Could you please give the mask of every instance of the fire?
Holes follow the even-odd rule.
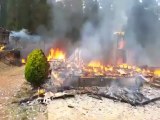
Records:
[[[137,66],[135,71],[140,73],[142,70],[138,67]]]
[[[21,59],[21,63],[24,64],[26,63],[26,60],[25,59]]]
[[[154,70],[154,74],[155,76],[159,76],[160,78],[160,69],[156,69],[158,70]]]
[[[116,76],[114,77],[119,76],[133,76],[137,74],[149,75],[153,75],[153,73],[148,69],[141,69],[140,67],[134,66],[129,65],[125,63],[125,64],[116,65],[112,66],[113,65],[106,65],[108,66],[103,65],[100,61],[92,61],[82,70],[85,72],[90,76],[91,75],[97,75],[112,76]],[[160,70],[156,72],[155,73],[155,74],[159,74],[160,77]]]
[[[121,68],[129,68],[129,65],[125,64],[122,64],[118,66]]]
[[[86,64],[81,67],[76,67],[83,73],[82,76],[92,77],[95,76],[115,77],[127,77],[134,76],[138,74],[140,74],[145,75],[149,77],[156,76],[160,77],[160,69],[153,70],[147,67],[147,68],[130,65],[126,63],[113,65],[106,65],[101,62],[102,61],[95,60],[93,60]],[[75,67],[76,66],[72,67],[72,62],[68,62],[68,60],[66,60],[66,56],[65,52],[59,49],[60,48],[55,49],[51,48],[47,57],[47,60],[50,61],[54,62],[54,60],[57,61],[55,60],[61,61],[60,63],[61,65],[61,62],[65,63],[66,67],[69,69],[71,69]],[[59,78],[58,74],[53,74],[52,72],[52,76],[57,79]],[[21,59],[21,63],[24,64],[26,63],[26,59]],[[75,59],[79,59],[79,57],[74,56],[73,55],[73,59],[75,57]],[[75,64],[79,64],[78,63],[77,61],[73,63],[75,63]],[[58,65],[57,62],[56,65]]]
[[[0,49],[1,52],[5,47],[6,46],[1,46]]]
[[[105,67],[105,71],[113,71],[113,66],[107,66],[109,67]]]
[[[118,45],[118,49],[124,49],[125,45],[125,42],[122,38],[122,40],[120,40]]]
[[[56,59],[61,60],[65,60],[65,53],[61,50],[59,48],[55,49],[51,48],[48,56],[47,55],[47,60],[50,61]]]
[[[91,61],[88,65],[88,67],[102,67],[103,65],[98,61]]]
[[[53,48],[51,49],[50,50],[49,55],[47,57],[47,61],[56,60],[54,59],[61,60],[65,60],[65,53],[59,49],[58,48],[54,50]],[[25,64],[26,63],[26,59],[22,58],[21,61],[22,64]]]
[[[87,72],[88,73],[90,74],[88,75],[93,75],[91,74],[98,75],[103,75],[105,68],[105,67],[100,61],[94,60],[90,62],[83,70]]]

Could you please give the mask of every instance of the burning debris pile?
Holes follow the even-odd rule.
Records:
[[[80,53],[80,51],[78,52],[77,49],[73,56],[68,60],[62,62],[58,64],[52,64],[56,62],[51,62],[52,70],[52,74],[53,78],[52,79],[56,81],[61,81],[61,85],[68,86],[77,81],[77,86],[80,87],[86,87],[89,82],[90,86],[94,85],[98,85],[98,87],[103,87],[99,85],[97,84],[98,82],[105,81],[107,82],[102,82],[101,85],[104,83],[107,86],[105,91],[101,92],[97,91],[96,95],[114,99],[120,101],[129,103],[132,105],[144,105],[151,102],[158,100],[160,98],[150,99],[146,97],[142,94],[140,90],[144,83],[146,82],[150,82],[149,78],[144,77],[148,77],[152,78],[156,76],[155,72],[148,69],[142,69],[138,67],[132,66],[126,65],[128,64],[124,64],[117,66],[106,66],[102,65],[99,61],[92,61],[87,65],[81,64],[83,63],[79,53]],[[78,79],[75,79],[75,76],[78,76]],[[96,84],[92,84],[93,80]],[[95,80],[93,79],[98,78]]]
[[[143,86],[146,82],[150,83],[153,80],[159,78],[159,70],[157,69],[153,69],[153,70],[148,67],[144,68],[142,68],[125,64],[117,65],[104,65],[99,61],[92,61],[87,64],[84,62],[81,56],[81,51],[80,49],[76,49],[74,53],[67,59],[66,58],[66,53],[59,49],[51,49],[47,59],[50,64],[51,74],[50,73],[51,82],[53,83],[51,87],[55,87],[54,90],[59,88],[63,91],[64,91],[66,87],[67,89],[76,88],[74,94],[74,95],[78,93],[87,93],[98,96],[99,97],[105,97],[116,100],[128,103],[132,105],[144,105],[155,101],[160,99],[160,97],[158,97],[151,99],[147,97],[141,93],[141,90]],[[94,86],[98,88],[96,90],[92,90]],[[47,98],[52,100],[53,96],[49,96],[51,97]],[[49,90],[53,95],[53,91]],[[43,98],[40,100],[44,102],[46,100],[42,100]],[[89,90],[84,89],[89,87]],[[44,99],[47,99],[46,98],[44,95]],[[64,95],[68,95],[68,93],[66,94]],[[86,92],[81,92],[84,91]],[[63,94],[62,97],[63,99]]]
[[[62,68],[69,72],[69,70],[71,75],[73,72],[73,76],[86,77],[105,77],[109,78],[109,77],[113,78],[122,77],[133,77],[138,75],[142,75],[150,79],[154,77],[155,78],[159,77],[160,75],[160,70],[155,68],[145,67],[132,66],[125,63],[117,65],[105,65],[99,61],[97,60],[90,61],[89,63],[85,63],[82,58],[80,49],[76,49],[74,53],[73,53],[67,60],[65,56],[66,56],[65,52],[62,51],[58,49],[51,49],[49,54],[47,58],[51,66],[52,72],[57,70],[57,74],[59,77],[58,72],[59,74],[58,70],[60,70],[62,72],[61,70]]]

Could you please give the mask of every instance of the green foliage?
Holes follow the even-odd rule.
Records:
[[[7,9],[6,5],[7,7],[7,2],[6,1],[8,0],[0,0],[0,26],[4,27],[6,25],[6,21],[7,17],[6,19],[7,15]]]
[[[112,32],[113,27],[116,20],[118,13],[117,12],[127,1],[122,2],[121,7],[115,7],[120,5],[116,0],[107,0],[99,3],[99,0],[60,0],[57,2],[52,2],[55,0],[0,0],[0,26],[6,27],[10,30],[20,30],[23,28],[28,29],[32,33],[37,33],[39,30],[41,33],[41,28],[49,29],[54,30],[50,32],[53,36],[68,37],[74,40],[74,41],[80,39],[82,29],[86,22],[90,22],[96,27],[100,25],[101,27],[101,20],[103,20],[104,14],[103,12],[105,9],[106,27],[111,29],[105,32],[109,33]],[[126,26],[124,26],[126,35],[128,35],[130,39],[132,35],[132,31],[134,31],[137,41],[144,40],[144,44],[146,44],[146,41],[149,41],[153,39],[159,39],[159,33],[151,31],[159,31],[160,25],[159,19],[160,17],[160,7],[157,0],[143,0],[143,2],[139,2],[139,0],[135,0],[127,7],[126,5],[126,13],[128,20]],[[105,39],[109,39],[113,35],[111,33],[109,37]],[[130,10],[130,6],[133,8]],[[102,7],[100,10],[100,5]],[[55,4],[48,4],[53,3]]]
[[[40,26],[46,26],[44,27],[49,28],[50,20],[50,7],[47,3],[47,0],[8,0],[7,3],[7,10],[8,14],[7,19],[7,25],[8,29],[15,30],[19,30],[23,28],[27,29],[31,32],[36,33],[37,28]]]
[[[27,61],[25,69],[25,76],[26,80],[32,84],[33,86],[37,87],[44,83],[44,81],[47,77],[49,72],[49,65],[45,56],[42,50],[38,49],[36,49],[32,51],[29,55],[27,59]]]

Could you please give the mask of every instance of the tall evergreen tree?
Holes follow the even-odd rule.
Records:
[[[27,29],[32,32],[36,32],[36,29],[41,25],[48,27],[49,21],[50,20],[49,16],[50,12],[50,8],[48,4],[47,5],[47,0],[8,0],[8,17],[7,25],[9,29],[19,30],[23,28]]]
[[[0,26],[4,27],[6,24],[7,10],[7,6],[6,8],[7,2],[7,0],[0,0]]]
[[[50,7],[47,3],[47,0],[29,0],[31,1],[30,8],[30,20],[29,27],[31,31],[35,31],[36,30],[38,26],[42,25],[46,27],[47,28],[51,27],[49,26],[50,24],[50,18],[51,20],[50,15]]]
[[[7,14],[8,12],[7,17],[7,27],[10,29],[18,29],[18,7],[17,0],[8,0],[7,5]]]

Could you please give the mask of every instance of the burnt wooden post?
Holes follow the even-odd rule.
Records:
[[[115,53],[114,54],[114,63],[115,65],[120,64],[126,63],[127,59],[126,58],[126,45],[125,47],[126,42],[124,38],[125,33],[123,32],[115,32],[114,34],[116,39],[115,44],[117,44],[113,46],[116,47],[114,49]]]

